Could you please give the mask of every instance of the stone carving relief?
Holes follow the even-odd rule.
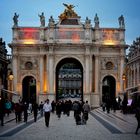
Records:
[[[20,69],[23,70],[36,70],[38,67],[38,59],[33,57],[21,57],[20,60]]]
[[[101,68],[101,70],[116,70],[118,69],[118,59],[114,57],[102,57],[100,62]],[[108,69],[108,64],[112,64],[113,65],[109,68],[111,69]]]

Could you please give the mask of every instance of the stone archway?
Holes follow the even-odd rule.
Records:
[[[102,89],[102,101],[105,102],[106,102],[106,98],[109,98],[112,102],[115,98],[116,90],[116,81],[114,77],[112,76],[108,76],[104,77],[104,78],[102,82],[102,86],[103,84]]]
[[[83,100],[83,68],[81,64],[77,59],[73,58],[64,58],[57,64],[56,69],[56,100]]]
[[[36,79],[32,76],[27,76],[23,79],[22,84],[22,98],[25,103],[25,101],[28,102],[32,102],[30,103],[36,102]]]

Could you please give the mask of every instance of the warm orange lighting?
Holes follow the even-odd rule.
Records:
[[[24,39],[23,44],[35,44],[35,40],[25,40]]]
[[[12,81],[14,77],[11,73],[9,76],[9,80]]]
[[[75,33],[75,34],[72,35],[72,40],[75,42],[79,42],[80,37],[79,36],[79,35]]]
[[[105,45],[115,45],[117,43],[113,40],[106,40],[102,43]]]
[[[30,27],[32,28],[21,28],[18,30],[19,34],[19,40],[39,40],[39,29],[38,28],[34,28]]]
[[[122,80],[125,81],[126,79],[126,75],[124,73],[122,76]]]

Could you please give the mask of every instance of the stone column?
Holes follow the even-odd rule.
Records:
[[[133,68],[131,66],[131,77],[130,81],[131,81],[130,87],[134,86],[133,85],[133,79],[132,81],[133,77]]]
[[[99,107],[100,105],[100,99],[99,86],[99,70],[100,72],[99,63],[99,57],[97,54],[95,57],[95,91],[93,95],[92,102],[92,106],[95,107]]]
[[[49,54],[49,76],[48,74],[49,78],[47,79],[49,79],[48,83],[49,81],[49,93],[52,93],[50,94],[54,93],[54,68],[53,70],[54,66],[53,68],[54,64],[53,55],[51,54]]]
[[[85,60],[85,67],[86,65],[85,69],[85,73],[86,77],[85,76],[86,80],[85,78],[85,85],[86,83],[85,88],[85,93],[88,94],[89,94],[90,90],[90,85],[89,87],[90,83],[89,70],[89,60],[90,56],[88,55],[84,56],[86,57]]]
[[[43,84],[44,78],[43,80],[44,71],[43,58],[43,56],[40,56],[40,91],[42,94],[43,90]]]
[[[140,81],[140,67],[138,63],[137,72],[137,82],[139,85]]]
[[[124,56],[121,56],[120,60],[121,58],[120,63],[120,91],[121,91],[125,90],[123,89],[124,87],[124,83],[122,82],[126,82],[122,80],[123,73],[124,67]]]
[[[128,89],[130,86],[130,70],[127,75],[128,84],[127,87]]]
[[[99,94],[99,56],[97,54],[95,57],[95,93],[98,94]]]
[[[134,78],[133,80],[134,84],[134,88],[136,85],[136,65],[134,63]]]
[[[12,64],[13,74],[14,78],[13,79],[13,91],[16,92],[17,90],[17,72],[18,74],[17,70],[18,72],[17,63],[17,56],[15,55],[13,55],[13,60]]]

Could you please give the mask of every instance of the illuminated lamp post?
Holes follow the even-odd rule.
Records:
[[[14,77],[11,71],[9,77],[8,75],[9,83],[9,90],[12,91],[13,91],[13,79]],[[12,97],[12,93],[10,93],[10,100]]]
[[[126,80],[126,76],[123,72],[122,78],[123,82],[123,92],[125,89],[125,84]]]

